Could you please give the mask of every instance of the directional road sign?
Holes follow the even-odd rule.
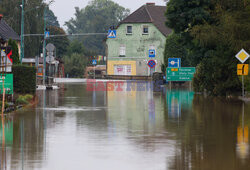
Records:
[[[179,58],[168,58],[168,67],[174,68],[178,68],[181,67],[181,59]]]
[[[155,57],[156,53],[155,55],[156,51],[154,49],[150,49],[149,52],[149,57],[152,58],[150,57]]]
[[[155,60],[150,60],[148,62],[148,66],[151,68],[153,68],[157,65],[156,64]]]
[[[6,90],[6,94],[13,94],[13,74],[8,74],[4,75],[0,74],[0,90],[2,95],[3,89],[2,90],[3,82],[3,78],[4,80],[4,87]]]
[[[167,71],[167,81],[192,81],[192,80],[194,76],[195,71],[195,67],[187,67],[173,68],[169,68],[168,66]]]
[[[116,30],[109,30],[108,33],[108,38],[116,38]]]
[[[97,64],[97,60],[93,59],[95,60],[92,60],[92,65],[96,65]]]
[[[241,63],[243,63],[249,58],[249,54],[243,49],[235,56]]]
[[[249,69],[249,64],[238,64],[237,67],[237,75],[248,75]]]

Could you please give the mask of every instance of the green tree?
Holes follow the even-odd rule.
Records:
[[[181,62],[182,66],[189,66],[189,61],[187,61],[187,51],[185,45],[185,39],[179,34],[173,33],[167,37],[166,42],[164,54],[165,63],[168,63],[168,58],[181,58],[182,60]]]
[[[87,55],[87,53],[83,45],[80,41],[76,40],[72,40],[74,41],[71,41],[67,49],[67,55],[70,55],[74,53],[85,55]]]
[[[46,16],[46,21],[47,21],[46,25],[49,26],[60,27],[60,25],[57,18],[53,12],[53,11],[49,9],[48,11],[47,9]]]
[[[183,66],[196,66],[202,59],[206,54],[206,50],[201,48],[199,44],[196,41],[190,34],[190,32],[195,25],[199,25],[205,22],[211,22],[210,14],[208,11],[211,7],[210,0],[192,0],[188,1],[182,0],[171,0],[168,2],[166,14],[167,20],[166,24],[169,28],[173,29],[174,34],[167,39],[165,49],[165,61],[167,61],[168,57],[173,57],[177,55],[182,58],[182,62]]]
[[[12,50],[12,54],[13,64],[15,65],[20,63],[19,57],[19,53],[18,48],[16,41],[10,39],[8,42],[8,45],[11,46]]]
[[[210,15],[208,11],[210,7],[210,0],[171,0],[168,2],[166,14],[167,18],[167,23],[166,21],[167,26],[171,28],[177,33],[184,32],[188,32],[193,26],[198,25],[210,20]]]
[[[211,15],[216,22],[217,23],[206,23],[193,27],[191,34],[195,38],[202,48],[210,49],[211,53],[207,58],[202,60],[201,65],[196,76],[194,80],[195,85],[197,90],[202,91],[207,90],[213,95],[226,95],[231,93],[235,93],[240,90],[241,86],[239,79],[236,72],[238,60],[234,57],[241,48],[243,48],[248,51],[250,51],[250,10],[250,4],[243,1],[232,2],[226,1],[218,0],[213,2],[215,7],[213,11],[211,11]]]
[[[73,18],[64,24],[68,27],[68,33],[106,33],[109,28],[116,25],[129,14],[129,10],[122,7],[110,0],[93,0],[83,9],[76,8],[75,16],[75,20]],[[103,40],[105,39],[105,35],[97,35],[93,36],[85,36],[77,39],[82,41],[85,47],[91,51],[93,51],[97,54],[100,53],[104,54],[105,48],[103,44]]]
[[[24,1],[24,12],[25,10],[24,19],[24,34],[43,34],[44,30],[43,31],[44,23],[44,9],[45,5],[44,0],[28,0]],[[10,26],[14,29],[14,31],[21,35],[21,9],[20,4],[22,4],[22,0],[2,0],[0,4],[0,13],[4,15],[4,19],[8,24]],[[24,54],[25,52],[25,57],[33,57],[41,52],[42,45],[41,40],[42,42],[42,37],[32,36],[26,36],[24,39],[24,45],[25,49]],[[48,25],[54,25],[58,26],[58,22],[55,16],[51,10],[48,10],[47,19],[48,17]]]
[[[88,62],[87,57],[83,55],[76,53],[74,53],[69,56],[64,56],[65,70],[65,74],[69,76],[70,77],[76,77],[80,78],[83,77],[86,66]]]
[[[66,54],[68,46],[69,46],[69,40],[66,35],[65,31],[61,28],[54,26],[51,26],[47,27],[50,32],[51,35],[61,35],[63,36],[54,37],[50,37],[47,42],[47,43],[51,43],[55,45],[56,49],[56,52],[57,58],[61,58]]]

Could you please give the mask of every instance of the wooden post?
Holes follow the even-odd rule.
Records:
[[[2,105],[2,115],[1,115],[3,119],[4,114],[5,104],[5,92],[4,83],[4,79],[3,81],[3,92]]]

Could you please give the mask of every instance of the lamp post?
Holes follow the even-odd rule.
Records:
[[[24,0],[22,0],[22,5],[21,6],[22,10],[21,25],[21,60],[20,61],[22,65],[22,60],[24,57]]]
[[[21,7],[22,11],[21,18],[21,57],[20,62],[22,65],[22,60],[24,57],[24,16],[25,12],[26,12],[39,8],[41,5],[27,11],[24,11],[24,0],[22,0],[22,4]]]
[[[46,73],[46,33],[45,35],[46,29],[46,9],[47,9],[45,5],[44,14],[44,34],[43,49],[43,59],[44,57],[43,66],[43,85],[45,85]]]

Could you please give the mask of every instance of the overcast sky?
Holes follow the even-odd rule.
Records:
[[[74,17],[75,9],[75,7],[77,7],[83,8],[87,5],[90,0],[55,0],[55,1],[50,7],[58,18],[58,20],[61,26],[63,26],[65,22],[66,20],[67,22],[70,18]],[[148,2],[155,2],[157,6],[158,5],[165,5],[165,4],[164,0],[113,0],[113,1],[126,8],[129,8],[131,12],[135,11],[137,9]]]

